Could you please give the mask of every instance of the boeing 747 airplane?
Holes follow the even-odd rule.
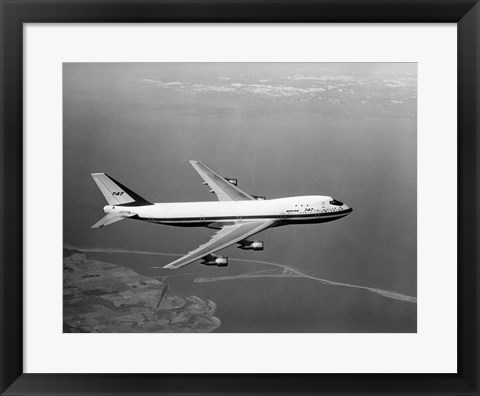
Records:
[[[247,193],[237,186],[237,179],[223,177],[204,163],[199,161],[188,161],[204,180],[204,185],[209,185],[211,193],[215,193],[219,202],[152,203],[146,200],[104,173],[91,173],[92,177],[105,197],[108,203],[103,209],[106,215],[91,228],[99,228],[128,218],[166,225],[190,227],[207,227],[218,230],[209,241],[164,267],[170,269],[177,269],[199,260],[207,265],[228,266],[228,258],[213,254],[234,244],[238,244],[240,249],[258,251],[264,248],[263,242],[255,240],[248,240],[248,238],[268,228],[292,224],[305,224],[329,222],[346,216],[353,211],[349,206],[329,196],[301,196],[273,199],[267,199]]]

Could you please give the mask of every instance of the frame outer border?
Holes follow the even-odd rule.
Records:
[[[210,394],[214,393],[259,394],[264,393],[299,394],[305,393],[390,394],[418,394],[479,395],[479,233],[479,140],[480,8],[478,0],[357,0],[311,0],[288,1],[276,0],[141,0],[100,0],[93,2],[86,0],[35,0],[0,0],[1,41],[0,50],[0,266],[1,303],[0,316],[0,389],[1,395],[68,394]],[[385,22],[458,22],[458,203],[458,374],[401,374],[343,374],[314,375],[310,374],[281,375],[269,374],[212,374],[208,375],[192,374],[23,374],[23,80],[23,22],[123,22]]]
[[[458,95],[457,112],[458,122],[458,171],[457,175],[458,185],[458,205],[457,209],[458,217],[458,276],[457,305],[458,319],[457,323],[458,363],[457,370],[466,381],[474,386],[475,392],[479,394],[479,361],[480,351],[479,302],[480,298],[479,263],[479,245],[480,241],[479,228],[480,219],[479,215],[480,197],[479,193],[480,167],[479,145],[480,141],[480,54],[480,3],[478,3],[460,20],[457,38],[458,64],[457,75]]]

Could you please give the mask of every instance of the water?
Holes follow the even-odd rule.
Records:
[[[365,290],[344,286],[324,284],[314,279],[293,277],[279,278],[268,278],[269,275],[281,274],[282,271],[265,264],[238,262],[232,259],[228,268],[207,267],[196,264],[176,271],[153,268],[168,263],[170,258],[166,256],[149,255],[130,253],[91,253],[87,255],[93,259],[117,264],[128,267],[145,276],[163,278],[173,290],[186,295],[193,295],[214,301],[217,305],[216,315],[221,321],[221,326],[214,332],[337,332],[416,332],[416,303],[408,302],[390,298]],[[200,279],[236,276],[265,270],[260,278],[238,278],[200,283],[194,281]]]

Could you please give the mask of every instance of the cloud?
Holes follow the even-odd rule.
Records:
[[[296,87],[288,85],[256,84],[245,84],[241,83],[219,84],[215,85],[211,84],[200,84],[173,82],[164,82],[160,80],[148,79],[143,79],[142,81],[158,88],[170,89],[195,92],[200,93],[227,93],[231,94],[275,99],[288,98],[293,98],[301,100],[322,99],[317,95],[327,89],[320,87]]]
[[[292,76],[284,76],[285,80],[286,79],[297,81],[318,81],[322,82],[335,81],[341,81],[346,82],[357,81],[358,83],[358,78],[351,76],[346,75],[330,76],[308,76],[298,75],[299,74]]]
[[[209,83],[199,83],[172,81],[165,81],[154,79],[142,79],[143,82],[156,88],[169,89],[189,93],[207,94],[212,93],[251,97],[269,100],[282,100],[302,102],[325,101],[334,104],[338,104],[353,100],[362,103],[368,98],[369,92],[375,91],[389,103],[387,98],[392,96],[391,90],[401,89],[404,96],[406,91],[416,91],[416,78],[408,77],[401,77],[389,78],[374,76],[367,78],[343,75],[333,76],[322,76],[318,77],[298,74],[292,76],[286,75],[279,77],[274,84],[270,78],[256,79],[256,83],[232,81],[229,77],[219,77]],[[401,102],[390,102],[396,104]]]
[[[383,83],[388,87],[394,88],[405,87],[415,87],[416,85],[416,78],[408,77],[400,77],[402,78],[391,79],[387,79],[383,80]]]
[[[178,82],[167,82],[162,84],[165,86],[182,86],[185,84]]]

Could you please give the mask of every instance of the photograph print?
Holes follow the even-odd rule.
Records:
[[[63,63],[63,333],[417,333],[417,63]]]

